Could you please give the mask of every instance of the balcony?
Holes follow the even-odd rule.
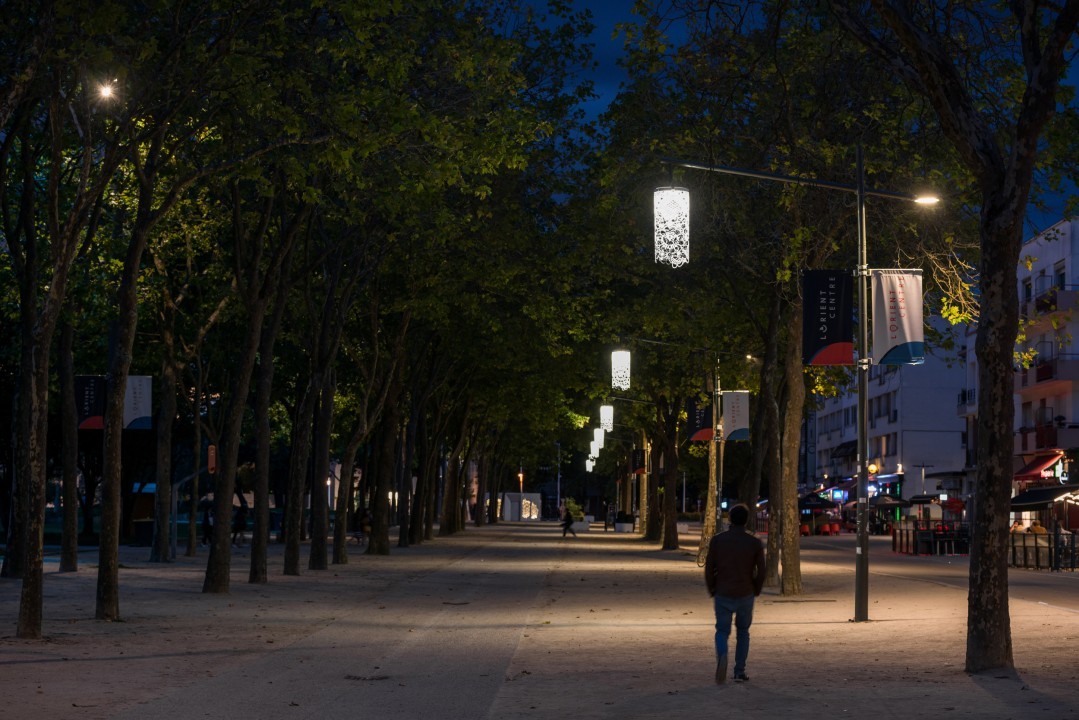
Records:
[[[1024,299],[1020,305],[1020,311],[1021,317],[1036,323],[1040,319],[1057,312],[1074,310],[1079,304],[1079,290],[1074,286],[1059,287],[1055,286],[1050,286],[1033,297]]]
[[[1075,447],[1079,446],[1079,423],[1071,423],[1060,421],[1052,424],[1037,425],[1032,428],[1021,427],[1015,434],[1014,449],[1014,454],[1021,454],[1044,450]]]
[[[976,414],[977,406],[976,388],[969,388],[959,391],[957,401],[957,416],[962,417]]]
[[[1058,392],[1066,392],[1066,388],[1054,388],[1053,385],[1064,385],[1079,382],[1079,354],[1070,353],[1068,354],[1059,354],[1049,357],[1039,357],[1032,367],[1022,369],[1016,372],[1015,381],[1015,392],[1019,394],[1035,395],[1041,395],[1050,390]],[[1033,389],[1038,389],[1038,393],[1030,393]]]

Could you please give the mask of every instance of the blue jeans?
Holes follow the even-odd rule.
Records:
[[[716,619],[715,626],[715,642],[717,658],[728,655],[728,639],[731,631],[732,615],[736,630],[736,640],[735,661],[733,671],[736,674],[744,672],[749,650],[750,638],[749,628],[751,627],[755,595],[736,598],[715,595],[714,602]]]

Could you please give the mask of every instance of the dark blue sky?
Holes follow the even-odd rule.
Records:
[[[637,20],[632,11],[633,0],[571,0],[574,8],[590,10],[595,28],[590,39],[594,46],[594,55],[598,65],[592,79],[597,98],[584,106],[589,118],[595,118],[604,111],[617,94],[620,86],[625,81],[625,73],[617,64],[623,53],[624,36],[620,34],[615,35],[615,24]],[[1064,192],[1048,198],[1046,211],[1040,211],[1032,207],[1028,210],[1028,221],[1025,235],[1029,236],[1047,228],[1062,219],[1067,195],[1076,190],[1073,185]],[[545,5],[545,0],[533,0],[540,6]]]
[[[623,52],[624,37],[620,34],[616,37],[612,38],[617,23],[630,21],[634,17],[631,12],[632,0],[574,0],[575,7],[591,10],[595,27],[591,38],[598,67],[592,79],[598,96],[597,100],[588,104],[587,110],[590,117],[594,117],[604,111],[617,94],[620,85],[626,76],[617,63]]]

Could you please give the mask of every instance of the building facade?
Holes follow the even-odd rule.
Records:
[[[962,474],[966,455],[966,423],[956,415],[953,400],[964,381],[964,368],[953,359],[930,351],[922,365],[894,366],[872,366],[869,373],[867,449],[872,475],[870,493],[879,491],[905,498],[937,491],[941,478],[952,478]],[[812,487],[832,487],[854,480],[857,471],[857,394],[853,387],[837,396],[819,401],[819,409],[811,414],[807,427],[807,448],[812,448],[812,456],[806,458]]]
[[[1022,329],[1018,351],[1026,356],[1015,374],[1015,422],[1014,449],[1016,458],[1015,491],[1044,484],[1068,482],[1067,451],[1079,447],[1079,353],[1076,346],[1079,330],[1079,273],[1075,264],[1079,256],[1079,222],[1063,221],[1028,241],[1021,252],[1018,283]]]

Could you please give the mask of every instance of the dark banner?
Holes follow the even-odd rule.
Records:
[[[634,449],[632,452],[632,473],[637,474],[642,474],[646,473],[645,452],[643,449]]]
[[[104,425],[105,399],[106,385],[104,376],[75,376],[75,389],[78,424],[78,429],[103,429]]]
[[[808,270],[803,273],[803,365],[854,365],[853,324],[853,279],[849,270]]]
[[[713,437],[713,416],[711,402],[699,403],[696,398],[689,398],[686,402],[687,424],[687,436],[690,442],[710,441]]]

